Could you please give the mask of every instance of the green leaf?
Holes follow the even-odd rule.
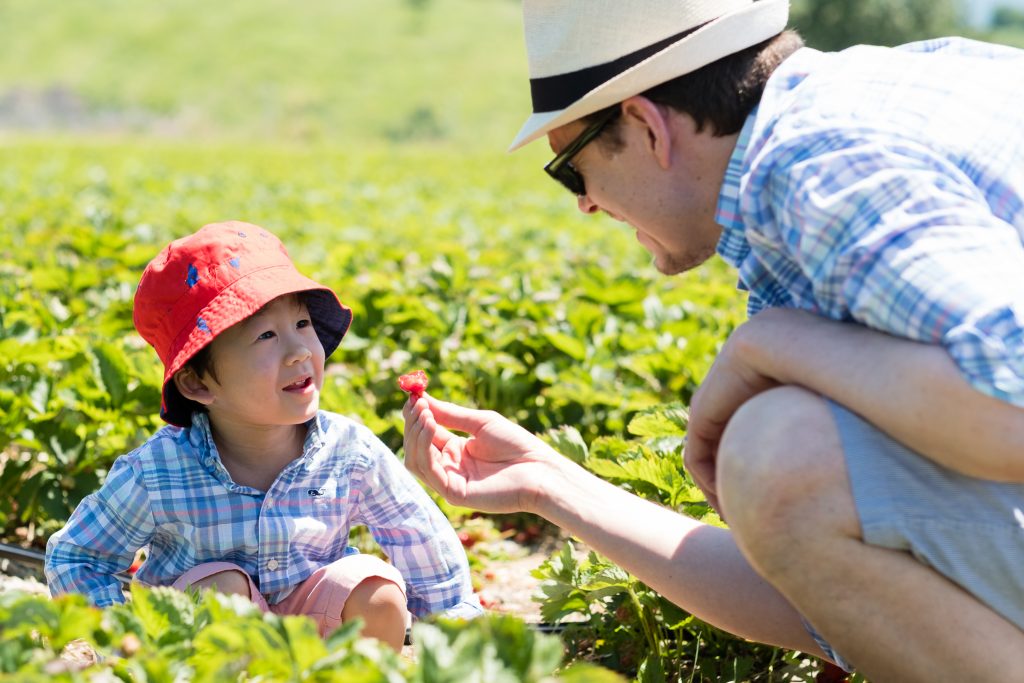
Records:
[[[578,339],[555,329],[546,328],[542,330],[543,337],[555,348],[577,361],[584,361],[586,358],[586,345]]]
[[[101,341],[94,344],[91,349],[91,353],[95,366],[98,383],[109,394],[111,407],[118,408],[122,407],[128,390],[128,383],[131,376],[130,368],[120,348],[113,343]]]
[[[156,587],[148,588],[134,582],[131,587],[131,607],[143,629],[143,635],[151,642],[158,645],[177,642],[190,639],[194,625],[195,603],[186,593],[167,587]]]
[[[588,448],[582,436],[575,427],[567,426],[562,427],[545,432],[543,437],[555,450],[578,464],[584,463],[588,456]]]
[[[300,671],[305,671],[313,666],[316,661],[326,656],[328,652],[313,620],[304,616],[290,616],[276,620],[275,625],[285,644],[296,669]],[[274,655],[279,656],[281,652]]]
[[[611,670],[600,667],[590,664],[574,664],[562,672],[557,676],[557,680],[561,683],[625,683],[626,679]]]
[[[643,661],[639,666],[637,678],[638,683],[666,683],[666,676],[661,658],[652,652]]]
[[[629,433],[642,437],[685,436],[688,419],[688,413],[679,402],[639,412],[631,421],[628,426]]]

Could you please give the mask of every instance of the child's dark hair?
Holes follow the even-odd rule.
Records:
[[[218,379],[215,370],[211,352],[212,344],[207,344],[196,353],[185,363],[185,367],[193,371],[197,377],[201,377],[207,373],[216,380]]]

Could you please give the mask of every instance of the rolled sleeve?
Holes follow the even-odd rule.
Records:
[[[115,462],[100,490],[86,497],[76,509],[64,527],[50,538],[47,544],[45,572],[51,594],[79,593],[85,595],[92,604],[101,607],[124,601],[120,583],[114,576],[129,567],[137,550],[148,543],[154,527],[146,488],[130,457],[122,457]]]
[[[410,612],[418,616],[454,609],[462,603],[479,606],[478,600],[473,593],[467,558],[452,526],[437,506],[395,456],[380,442],[369,445],[372,456],[369,466],[355,486],[360,491],[355,518],[366,525],[391,561],[399,569],[407,583]]]

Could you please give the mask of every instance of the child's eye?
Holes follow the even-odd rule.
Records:
[[[269,330],[264,332],[257,337],[257,340],[261,340],[270,339],[274,337],[275,333]]]
[[[311,325],[311,321],[308,319],[303,319],[298,321],[297,326],[300,329],[308,327]]]

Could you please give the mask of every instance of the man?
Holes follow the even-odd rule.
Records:
[[[831,55],[807,49],[787,30],[787,0],[524,1],[524,17],[535,111],[513,143],[513,149],[546,134],[557,156],[545,169],[575,194],[582,212],[602,211],[629,224],[665,274],[683,272],[717,253],[737,267],[753,318],[733,333],[692,401],[685,458],[688,469],[731,529],[715,529],[649,504],[591,476],[503,417],[426,398],[406,405],[406,466],[453,502],[494,511],[528,510],[564,527],[684,608],[715,625],[749,639],[820,654],[875,681],[1024,681],[1024,163],[1024,52],[956,39],[890,49],[859,47]]]

